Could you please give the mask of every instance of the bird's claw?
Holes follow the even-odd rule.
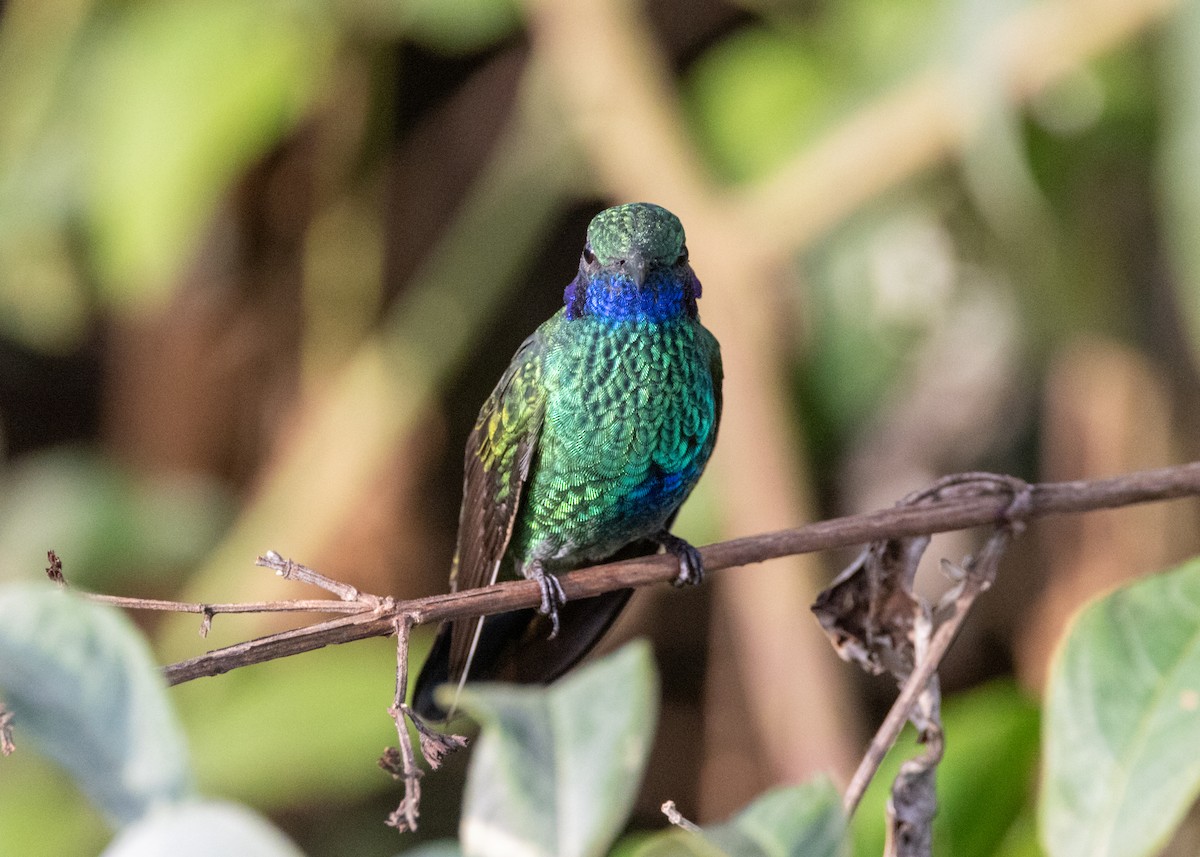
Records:
[[[548,617],[551,623],[551,631],[547,639],[553,640],[558,636],[560,626],[558,610],[567,600],[562,587],[556,576],[536,566],[532,571],[531,577],[538,582],[541,590],[541,602],[537,612]]]
[[[672,586],[679,587],[687,585],[696,585],[702,582],[704,577],[703,561],[699,550],[686,541],[668,532],[664,532],[653,537],[666,551],[676,557],[679,563],[679,574],[672,582]]]

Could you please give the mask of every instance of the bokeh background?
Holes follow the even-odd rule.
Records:
[[[615,201],[654,200],[680,215],[704,293],[700,311],[725,352],[727,410],[716,457],[677,529],[697,544],[883,507],[946,472],[987,468],[1039,481],[1095,477],[1200,458],[1200,3],[1165,0],[1001,0],[530,0],[6,0],[0,9],[0,580],[37,579],[52,547],[76,586],[122,594],[229,602],[304,595],[252,565],[269,548],[370,591],[410,598],[444,591],[460,501],[462,447],[478,407],[520,341],[559,306],[592,214]],[[807,610],[814,593],[849,556],[828,554],[721,572],[696,591],[643,590],[608,645],[642,634],[653,638],[663,678],[663,718],[633,827],[659,827],[665,798],[699,821],[719,820],[769,786],[829,770],[844,781],[890,697],[887,683],[862,680],[835,659]],[[406,844],[381,824],[400,792],[373,763],[391,735],[392,645],[376,639],[173,689],[204,790],[264,810],[310,854],[392,854]],[[1066,617],[1088,595],[1192,555],[1198,545],[1196,505],[1177,503],[1040,522],[1019,542],[946,663],[950,740],[1004,767],[1006,788],[985,780],[955,854],[1034,853],[1027,803],[1035,778],[1038,691]],[[28,751],[0,761],[0,854],[97,853],[110,834],[63,774]],[[137,616],[163,663],[280,628],[276,617],[219,617],[207,642],[190,618]],[[423,835],[453,835],[465,759],[424,780]],[[936,539],[931,558],[960,557],[974,543],[964,534]]]

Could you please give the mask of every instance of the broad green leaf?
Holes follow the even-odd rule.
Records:
[[[211,857],[215,855],[236,855],[240,857],[303,857],[302,852],[277,829],[261,817],[240,805],[226,802],[191,800],[157,810],[122,831],[103,853],[101,857],[161,857],[168,854],[174,857]]]
[[[631,857],[729,857],[722,849],[701,835],[677,828],[658,833],[644,842],[632,852]]]
[[[934,854],[950,857],[990,857],[1009,838],[1012,827],[1017,824],[1034,788],[1034,772],[1038,749],[1039,715],[1036,705],[1009,681],[998,681],[945,699],[942,712],[947,751],[938,771],[937,785],[939,809],[934,821]],[[852,823],[855,855],[873,857],[882,853],[886,835],[885,807],[892,783],[903,761],[922,752],[909,728],[886,757],[859,806]]]
[[[657,718],[657,678],[647,643],[636,642],[544,689],[497,685],[469,687],[462,694],[460,706],[478,720],[482,728],[468,774],[460,836],[465,855],[480,857],[520,854],[530,857],[594,857],[605,853],[625,823],[641,780]]]
[[[1144,579],[1092,602],[1075,619],[1051,670],[1043,738],[1043,769],[1039,824],[1043,843],[1051,857],[1136,857],[1158,852],[1200,791],[1200,680],[1200,561],[1193,560],[1173,571]]]
[[[676,829],[662,833],[650,839],[633,852],[633,857],[833,857],[843,851],[845,824],[839,793],[828,780],[821,779],[805,785],[777,788],[765,793],[725,824],[705,829],[699,834]]]
[[[185,740],[166,698],[164,682],[141,635],[120,611],[45,585],[13,585],[0,589],[0,691],[14,714],[17,740],[27,737],[45,754],[68,770],[91,800],[116,824],[127,824],[157,805],[179,801],[192,792]]]
[[[731,857],[832,857],[840,853],[845,829],[845,821],[838,792],[828,780],[820,780],[801,786],[778,788],[768,792],[758,798],[730,822],[705,832],[704,836]]]
[[[125,5],[102,38],[95,40],[84,102],[89,146],[85,180],[99,272],[115,297],[130,299],[169,287],[187,255],[194,250],[215,206],[232,181],[295,126],[315,97],[331,57],[332,31],[318,4],[290,0],[211,0],[201,3],[156,3]]]
[[[1045,853],[1038,840],[1036,818],[1036,806],[1032,799],[1016,818],[1003,839],[989,857],[1045,857]]]

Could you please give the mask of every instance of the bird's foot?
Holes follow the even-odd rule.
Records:
[[[663,547],[669,553],[677,558],[680,570],[679,574],[672,582],[673,586],[695,585],[701,583],[704,577],[703,561],[699,550],[686,541],[664,530],[651,538]]]
[[[528,569],[527,577],[537,581],[541,589],[541,603],[538,609],[539,613],[546,616],[550,619],[552,627],[548,639],[553,639],[557,637],[560,625],[558,611],[567,601],[564,591],[556,576],[546,571],[539,565],[535,565]]]

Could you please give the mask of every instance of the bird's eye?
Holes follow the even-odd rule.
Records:
[[[590,247],[585,245],[583,252],[583,258],[586,264],[590,264],[594,263],[596,258],[594,253]]]
[[[689,259],[688,250],[685,244],[682,249],[680,254],[676,260],[675,265],[681,265],[687,263]]]

